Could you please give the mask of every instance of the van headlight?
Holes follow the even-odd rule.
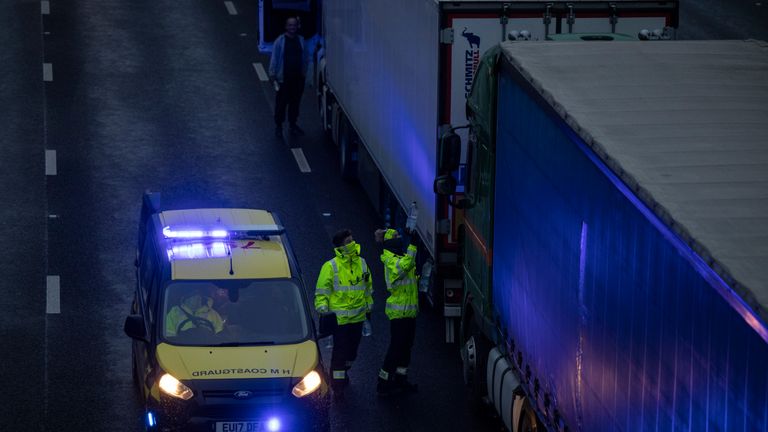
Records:
[[[292,394],[296,397],[300,398],[310,394],[317,390],[319,388],[322,381],[320,376],[317,372],[313,370],[306,375],[302,380],[293,387]]]
[[[191,389],[171,375],[166,373],[160,378],[159,385],[160,389],[165,393],[171,396],[185,400],[192,398],[193,394]]]

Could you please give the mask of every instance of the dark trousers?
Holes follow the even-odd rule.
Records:
[[[395,373],[397,368],[407,368],[410,362],[411,352],[415,337],[416,323],[416,318],[401,318],[390,320],[390,343],[381,369],[390,374]]]
[[[300,101],[304,90],[304,77],[286,77],[280,88],[276,93],[275,122],[277,127],[281,127],[285,119],[286,107],[288,112],[288,120],[290,125],[295,125],[299,114]]]
[[[356,358],[358,349],[362,335],[362,322],[342,325],[338,325],[333,333],[334,343],[332,351],[331,361],[332,379],[331,383],[335,386],[340,384],[345,385],[348,381],[346,375],[346,371],[350,368],[352,363]],[[343,378],[338,374],[343,371]]]

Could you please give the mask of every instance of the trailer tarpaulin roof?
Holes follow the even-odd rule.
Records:
[[[756,41],[639,41],[635,42],[516,42],[502,44],[505,57],[612,171],[756,313],[768,324],[768,43]]]

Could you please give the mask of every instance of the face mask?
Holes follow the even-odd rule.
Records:
[[[357,243],[353,241],[346,245],[344,245],[338,248],[344,256],[345,255],[351,256],[355,255],[359,255],[359,246]]]

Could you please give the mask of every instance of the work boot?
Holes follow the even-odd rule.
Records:
[[[418,390],[418,385],[409,382],[406,375],[398,374],[396,373],[394,376],[394,385],[396,389],[405,393],[416,393]]]
[[[393,381],[379,377],[377,385],[377,395],[384,397],[391,396],[395,390],[394,383]]]
[[[297,125],[296,124],[292,124],[289,129],[292,136],[304,136],[305,132]]]

